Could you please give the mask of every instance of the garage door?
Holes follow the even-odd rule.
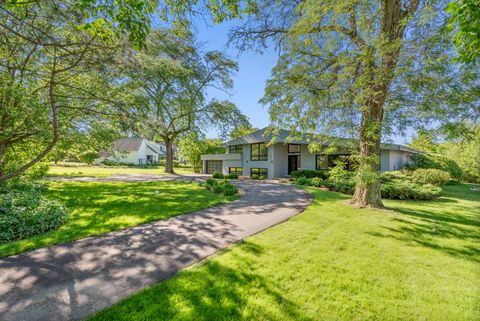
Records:
[[[212,174],[217,171],[221,173],[222,173],[223,161],[213,160],[207,160],[206,163],[207,174]]]

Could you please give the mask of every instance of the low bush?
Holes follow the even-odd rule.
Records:
[[[209,178],[205,181],[205,186],[206,184],[207,188],[212,186],[218,184],[217,180],[216,180],[213,178]]]
[[[226,185],[224,185],[223,189],[223,193],[225,196],[229,196],[234,195],[238,192],[238,188],[234,185],[229,183]]]
[[[311,183],[310,179],[305,177],[306,176],[302,176],[296,179],[296,184],[301,185],[311,185]]]
[[[310,179],[310,185],[313,186],[318,187],[322,187],[323,185],[323,179],[319,177],[315,177]]]
[[[414,171],[411,176],[412,180],[420,184],[431,184],[437,186],[442,186],[448,183],[452,179],[450,174],[445,171],[437,169],[425,169],[421,168]]]
[[[321,170],[302,170],[300,171],[292,171],[290,175],[291,175],[291,177],[295,179],[300,177],[302,176],[308,178],[313,178],[315,177],[323,179],[327,179],[328,177],[329,176],[327,171]]]
[[[230,179],[238,179],[238,174],[233,173],[229,173],[231,174],[225,175],[225,178]]]
[[[221,179],[224,178],[224,175],[221,173],[217,171],[215,171],[214,173],[213,171],[212,177],[217,179]]]
[[[5,243],[23,239],[56,229],[66,222],[68,213],[67,209],[61,204],[55,201],[50,200],[41,195],[41,191],[46,187],[38,184],[23,182],[13,182],[15,183],[3,184],[0,188],[0,243]]]
[[[431,184],[427,184],[421,185],[414,182],[408,181],[397,181],[393,182],[388,182],[382,183],[381,188],[381,194],[382,198],[398,199],[405,200],[409,199],[416,200],[430,200],[437,197],[441,194],[442,190],[440,187]]]
[[[414,172],[406,171],[385,172],[380,175],[382,183],[381,190],[382,198],[398,199],[429,200],[437,197],[443,192],[441,188],[425,181],[440,182],[444,183],[449,181],[446,175],[434,171],[433,173],[429,171],[426,175],[422,170],[417,176],[423,178],[422,182],[418,181],[414,179]],[[353,194],[355,189],[354,173],[346,171],[342,169],[336,169],[331,171],[330,179],[311,178],[311,179],[302,176],[296,179],[296,184],[327,188],[331,190],[347,194]]]
[[[266,178],[267,177],[263,175],[259,175],[258,178],[260,180],[265,180]]]
[[[254,175],[251,175],[251,179],[255,180],[259,180],[260,178],[260,176],[256,174],[252,174]]]
[[[105,158],[102,162],[101,160],[101,165],[108,166],[121,166],[123,165],[118,162],[106,159]]]
[[[208,178],[205,182],[205,187],[211,191],[218,194],[223,193],[223,195],[228,196],[234,195],[238,192],[238,188],[233,184],[232,185],[229,181],[225,179],[221,181],[219,181],[213,178]]]

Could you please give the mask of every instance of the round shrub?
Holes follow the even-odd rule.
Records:
[[[267,178],[263,175],[259,175],[258,179],[260,180],[264,180]]]
[[[238,174],[233,173],[229,173],[231,174],[225,175],[225,178],[232,179],[238,179]]]
[[[445,171],[449,173],[453,179],[460,179],[464,173],[460,167],[455,161],[439,155],[431,154],[415,154],[410,157],[410,162],[406,167],[412,170],[421,168],[428,169],[437,169]]]
[[[223,193],[225,196],[229,196],[234,195],[238,192],[238,188],[234,185],[229,183],[223,186]]]
[[[305,176],[302,176],[297,179],[296,178],[296,183],[299,185],[310,185],[310,179],[306,178]]]
[[[224,178],[224,175],[221,173],[217,171],[215,171],[212,175],[213,178],[220,179]]]
[[[323,182],[322,178],[318,177],[315,177],[310,179],[310,185],[317,187],[321,187],[323,186]]]
[[[212,188],[213,192],[219,194],[223,192],[223,185],[221,184],[215,184],[217,185],[213,185]]]
[[[40,191],[35,189],[29,189],[20,190],[9,189],[0,192],[0,243],[4,243],[23,239],[56,229],[66,222],[68,213],[66,208],[58,202],[49,200],[41,195]]]
[[[256,174],[252,174],[254,175],[251,175],[251,179],[256,180],[258,180],[260,176]]]
[[[420,184],[431,184],[437,186],[442,186],[448,183],[451,179],[451,175],[447,172],[442,170],[436,169],[416,169],[412,174],[412,180]]]

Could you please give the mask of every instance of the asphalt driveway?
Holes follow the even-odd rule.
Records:
[[[293,186],[269,182],[239,181],[238,184],[247,194],[231,203],[189,214],[113,232],[97,237],[93,237],[41,249],[18,255],[0,259],[0,320],[18,321],[43,320],[81,320],[147,286],[170,277],[181,269],[203,259],[219,250],[272,226],[288,219],[301,211],[311,203],[312,198],[310,194]]]

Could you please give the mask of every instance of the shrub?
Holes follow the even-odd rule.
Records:
[[[410,161],[411,160],[407,166],[408,169],[415,170],[420,168],[427,169],[437,169],[442,170],[447,172],[455,179],[459,179],[462,177],[463,173],[459,165],[454,161],[445,157],[439,155],[429,154],[415,154],[410,157]]]
[[[225,175],[225,178],[232,179],[238,179],[238,174],[233,173],[229,173],[231,174]]]
[[[224,189],[223,185],[219,184],[214,184],[216,185],[213,185],[211,190],[213,190],[213,192],[219,194],[223,192],[223,187]]]
[[[436,169],[425,169],[421,168],[414,171],[411,176],[412,180],[420,184],[431,184],[437,186],[442,186],[448,183],[451,179],[451,175],[447,172],[442,170]]]
[[[407,200],[405,199],[422,200],[430,200],[437,197],[441,194],[442,190],[441,188],[430,184],[421,185],[413,182],[407,181],[401,181],[399,180],[394,182],[386,182],[381,185],[381,195],[383,198],[398,199]]]
[[[218,182],[213,178],[208,178],[205,182],[206,185],[208,186],[212,186],[218,184]]]
[[[301,185],[310,185],[310,179],[305,177],[306,176],[302,176],[296,179],[296,184]]]
[[[225,184],[223,188],[223,193],[225,196],[229,196],[234,195],[238,192],[238,188],[234,185],[230,183],[226,184]]]
[[[224,175],[221,173],[217,171],[215,171],[212,175],[213,178],[220,179],[224,178]]]
[[[315,177],[310,179],[310,185],[313,186],[318,187],[322,187],[323,185],[323,179],[319,177]]]
[[[296,179],[300,177],[301,175],[300,171],[292,171],[290,174],[292,178]]]
[[[267,178],[263,175],[259,175],[258,179],[260,180],[264,180]]]
[[[328,179],[336,183],[343,183],[347,181],[352,180],[355,174],[354,172],[351,172],[344,169],[344,165],[345,164],[341,163],[340,164],[335,166],[330,170]]]
[[[9,185],[4,184],[0,189],[0,243],[4,243],[23,239],[49,231],[56,229],[66,222],[68,212],[66,208],[58,202],[49,200],[40,194],[43,187],[37,188],[35,184],[22,184],[14,183]]]
[[[254,175],[251,175],[251,179],[256,180],[261,179],[259,178],[260,176],[256,174],[252,174]]]

